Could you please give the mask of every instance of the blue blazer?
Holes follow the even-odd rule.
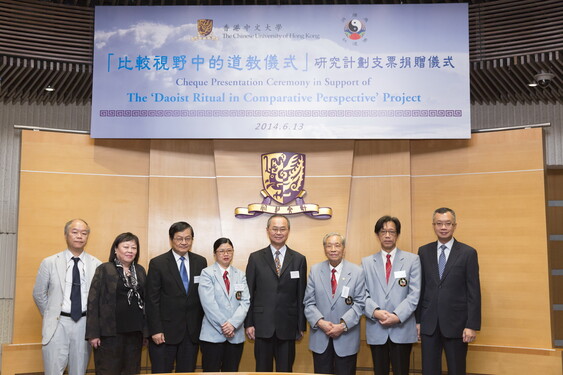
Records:
[[[309,338],[309,347],[311,351],[321,354],[327,349],[329,338],[316,324],[320,318],[338,324],[342,318],[349,329],[332,341],[336,354],[341,357],[352,355],[358,353],[360,342],[360,319],[364,309],[365,299],[365,285],[363,272],[360,267],[343,259],[343,266],[335,295],[333,296],[330,282],[331,276],[331,269],[328,261],[321,262],[312,267],[308,280],[304,299],[305,315],[312,329]],[[352,304],[347,304],[341,294],[345,286],[349,288],[348,296],[352,297]]]
[[[243,323],[247,314],[250,304],[250,297],[249,290],[247,285],[245,273],[231,265],[229,273],[230,289],[229,293],[227,293],[223,277],[224,270],[215,262],[214,264],[202,270],[199,281],[199,295],[204,314],[200,336],[200,340],[215,343],[219,343],[227,341],[234,344],[243,343],[245,340]],[[227,321],[235,327],[235,335],[231,338],[227,338],[222,334],[221,325]],[[240,296],[237,300],[237,291]]]
[[[368,295],[366,301],[365,312],[366,318],[366,338],[369,345],[384,345],[389,337],[395,343],[401,344],[417,342],[417,337],[415,313],[419,301],[421,284],[421,265],[418,255],[397,249],[394,259],[388,284],[385,278],[385,264],[381,256],[381,252],[371,255],[362,259],[362,266],[365,276]],[[377,319],[373,318],[373,314],[377,308],[396,314],[401,322],[390,327],[383,327]],[[404,277],[395,277],[404,273]]]

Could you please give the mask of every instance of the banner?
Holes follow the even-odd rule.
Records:
[[[418,4],[411,5],[170,6],[156,7],[95,7],[94,65],[91,133],[94,138],[266,138],[328,139],[470,138],[469,60],[468,47],[468,4]]]

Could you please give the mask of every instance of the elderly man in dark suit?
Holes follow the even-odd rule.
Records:
[[[281,215],[273,215],[268,221],[266,230],[270,240],[270,245],[251,254],[248,261],[246,272],[251,299],[251,305],[245,323],[246,333],[249,338],[255,340],[256,372],[273,372],[274,357],[277,372],[291,372],[295,357],[295,340],[301,338],[306,328],[306,322],[303,302],[306,285],[307,266],[305,257],[299,253],[286,246],[290,228],[289,220]]]
[[[194,372],[199,346],[198,342],[203,318],[203,311],[200,301],[198,291],[199,277],[203,269],[208,265],[205,258],[190,251],[192,246],[194,235],[193,229],[187,222],[177,222],[170,227],[169,234],[171,250],[152,259],[149,264],[146,292],[146,309],[149,332],[152,340],[149,341],[149,354],[152,366],[152,373],[169,373],[173,371],[176,362],[175,372]]]
[[[433,226],[438,240],[418,248],[422,269],[422,280],[420,300],[416,313],[418,334],[422,342],[422,370],[424,375],[437,375],[442,374],[441,362],[442,350],[445,351],[449,375],[466,375],[466,359],[468,343],[474,341],[481,324],[481,301],[478,260],[477,253],[475,249],[452,238],[456,227],[456,216],[453,210],[444,207],[436,210],[433,215]]]

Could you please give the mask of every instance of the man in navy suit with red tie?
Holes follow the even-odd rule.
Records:
[[[442,349],[445,353],[449,375],[466,375],[466,359],[468,343],[473,342],[481,325],[481,301],[478,260],[477,253],[475,249],[452,238],[456,227],[456,215],[453,210],[444,207],[436,210],[433,215],[433,226],[438,240],[418,248],[422,269],[422,281],[420,299],[416,313],[417,327],[422,344],[422,371],[424,375],[442,375],[441,363]]]

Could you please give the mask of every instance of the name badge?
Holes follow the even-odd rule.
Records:
[[[406,278],[406,272],[405,270],[401,270],[399,271],[395,271],[394,273],[394,277],[395,279]]]
[[[245,285],[240,283],[234,285],[234,290],[237,291],[244,291],[245,287]]]
[[[194,276],[193,282],[197,284],[199,284],[200,276]]]
[[[299,279],[300,277],[299,271],[291,271],[290,274],[291,279]]]
[[[341,297],[346,298],[350,297],[349,296],[350,288],[347,286],[343,286],[342,291]]]

